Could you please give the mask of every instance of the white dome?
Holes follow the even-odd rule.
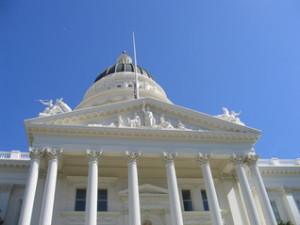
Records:
[[[117,64],[108,68],[101,73],[96,79],[94,84],[89,88],[84,97],[82,102],[76,108],[79,109],[101,105],[117,102],[134,99],[135,68],[132,64],[132,59],[124,52],[117,58]],[[153,98],[164,102],[171,103],[167,97],[163,89],[156,83],[151,75],[144,69],[140,67],[137,67],[138,82],[139,88],[139,97],[142,98],[144,97]]]

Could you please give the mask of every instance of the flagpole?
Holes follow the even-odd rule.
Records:
[[[139,87],[138,82],[137,67],[136,51],[135,40],[135,36],[133,31],[132,35],[133,39],[134,56],[135,72],[135,77],[134,92],[134,97],[135,99],[139,99]]]

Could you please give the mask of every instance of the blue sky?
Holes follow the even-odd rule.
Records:
[[[170,100],[179,105],[211,115],[221,114],[223,105],[234,111],[242,111],[240,118],[246,125],[264,131],[255,148],[262,158],[300,158],[300,152],[300,32],[300,0],[219,0],[143,1],[49,0],[40,1],[30,0],[1,0],[0,5],[0,98],[1,102],[0,121],[0,151],[9,151],[13,149],[27,151],[28,147],[23,120],[36,117],[44,107],[35,99],[54,99],[63,97],[65,102],[73,108],[80,103],[85,92],[99,74],[109,66],[115,64],[115,60],[122,50],[126,50],[132,56],[132,30],[136,35],[138,64],[148,70],[165,90]]]

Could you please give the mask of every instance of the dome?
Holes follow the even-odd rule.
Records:
[[[135,67],[132,63],[132,61],[131,57],[126,54],[126,51],[123,51],[121,55],[117,58],[117,64],[109,67],[105,70],[96,78],[94,82],[96,82],[102,78],[106,76],[116,74],[122,72],[135,72]],[[137,73],[141,75],[145,76],[153,80],[155,79],[144,69],[139,66],[137,66]]]
[[[75,108],[79,109],[118,102],[135,99],[134,95],[134,91],[136,76],[137,74],[138,82],[139,98],[151,98],[159,100],[164,102],[171,103],[167,97],[163,89],[157,84],[152,76],[144,69],[139,66],[133,66],[131,57],[127,55],[124,50],[121,55],[117,59],[117,64],[109,67],[105,70],[95,79],[94,83],[87,91],[84,96],[83,101]],[[135,75],[135,67],[137,69]]]

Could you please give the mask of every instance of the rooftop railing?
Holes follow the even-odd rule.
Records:
[[[13,150],[10,152],[0,151],[0,160],[2,159],[6,159],[21,160],[25,160],[30,159],[29,153],[27,152],[22,152],[18,150]]]

